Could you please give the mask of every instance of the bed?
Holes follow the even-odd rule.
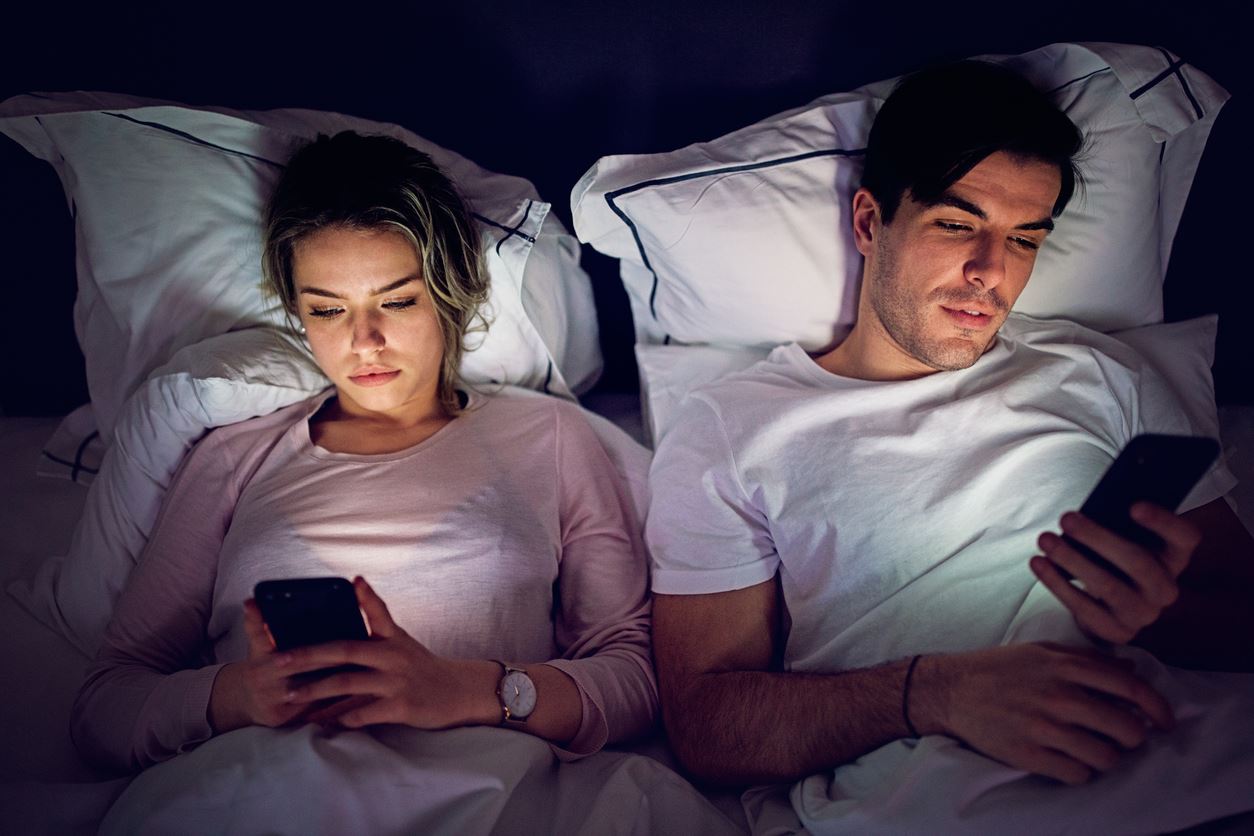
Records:
[[[48,418],[0,417],[2,520],[6,536],[0,571],[9,594],[0,596],[0,665],[8,685],[0,714],[0,751],[4,751],[0,819],[29,832],[92,832],[129,782],[85,765],[69,740],[67,717],[93,643],[183,451],[208,428],[261,414],[314,393],[327,384],[284,334],[282,318],[241,281],[256,259],[255,216],[277,161],[300,139],[341,127],[387,132],[432,152],[473,200],[494,281],[494,333],[462,370],[478,386],[520,386],[581,402],[644,509],[648,447],[664,434],[679,399],[692,387],[760,360],[769,346],[794,339],[812,351],[833,343],[847,325],[858,265],[842,242],[825,233],[840,223],[839,196],[856,182],[856,149],[889,82],[829,96],[710,141],[666,153],[601,158],[574,188],[571,210],[577,239],[617,262],[632,313],[641,394],[590,390],[601,369],[593,295],[575,239],[528,181],[487,171],[401,127],[325,112],[201,108],[113,94],[64,94],[8,100],[0,109],[0,128],[57,169],[78,222],[79,294],[76,323],[86,356],[91,409]],[[1107,127],[1097,160],[1139,159],[1135,178],[1095,167],[1080,225],[1042,256],[1036,280],[1046,291],[1027,295],[1019,309],[1034,316],[1071,318],[1113,335],[1145,356],[1178,392],[1197,431],[1219,437],[1240,485],[1229,497],[1246,526],[1254,532],[1254,406],[1217,408],[1212,378],[1217,323],[1213,316],[1164,324],[1162,281],[1195,170],[1226,92],[1202,73],[1187,67],[1178,86],[1162,70],[1180,64],[1162,51],[1097,44],[1056,46],[1004,59],[1062,98],[1077,120]],[[676,788],[668,824],[676,832],[734,832],[767,821],[735,794],[712,792],[693,800]],[[155,259],[149,242],[176,199],[211,182],[214,199],[180,210],[199,234],[163,237]],[[754,277],[762,272],[762,238],[774,242],[769,254],[798,256],[783,272],[796,280],[755,300]],[[624,801],[674,774],[660,766],[614,787]],[[658,764],[674,764],[657,738],[628,747]],[[1241,812],[1246,797],[1181,825]],[[571,821],[568,831],[599,832],[607,819]],[[153,162],[181,177],[151,184]],[[1125,92],[1120,115],[1108,112],[1112,90]],[[145,257],[123,261],[142,239]],[[730,176],[753,166],[752,182]],[[764,216],[780,226],[763,231]]]

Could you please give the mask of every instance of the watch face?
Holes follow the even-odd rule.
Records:
[[[510,671],[501,681],[501,695],[504,705],[509,709],[510,719],[522,720],[528,717],[534,709],[536,702],[536,691],[533,681],[526,673],[519,671]]]

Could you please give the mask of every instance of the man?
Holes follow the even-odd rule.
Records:
[[[1070,512],[1061,518],[1061,529],[1126,573],[1126,581],[1091,562],[1050,529],[1063,509],[1076,506],[1131,436],[1144,431],[1188,433],[1187,422],[1162,382],[1116,342],[1074,326],[1006,317],[1028,279],[1039,248],[1072,194],[1081,135],[1070,121],[1028,83],[994,65],[966,62],[907,78],[882,107],[870,135],[863,185],[851,205],[855,240],[865,260],[857,324],[845,342],[813,359],[795,345],[778,347],[766,361],[696,392],[655,454],[647,535],[654,560],[654,643],[667,732],[680,761],[700,780],[735,785],[789,781],[846,763],[899,738],[945,734],[1005,764],[1072,784],[1084,782],[1174,723],[1170,705],[1129,664],[1082,641],[1080,630],[1099,645],[1140,644],[1169,663],[1250,668],[1248,591],[1254,588],[1254,542],[1221,498],[1234,482],[1221,465],[1203,480],[1183,515],[1140,504],[1133,517],[1162,538],[1164,546],[1153,554]],[[1063,612],[1076,640],[1066,644],[1024,641],[1035,613]],[[1208,658],[1189,660],[1199,647],[1213,650]]]

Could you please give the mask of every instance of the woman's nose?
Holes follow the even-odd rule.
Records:
[[[365,314],[355,318],[353,323],[352,340],[352,351],[359,353],[367,353],[377,351],[384,347],[385,339],[380,324],[375,317],[369,314]]]

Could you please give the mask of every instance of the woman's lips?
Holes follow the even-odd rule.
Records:
[[[372,387],[387,384],[400,374],[399,370],[384,372],[372,372],[356,375],[352,375],[348,378],[356,384],[360,386]]]

